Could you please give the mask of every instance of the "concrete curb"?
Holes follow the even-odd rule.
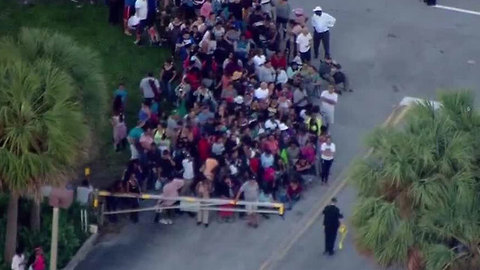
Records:
[[[95,245],[96,241],[99,237],[99,233],[95,233],[90,236],[83,244],[70,261],[62,270],[74,270],[80,262],[84,260],[88,253],[92,250]]]

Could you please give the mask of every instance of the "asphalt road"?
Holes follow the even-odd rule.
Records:
[[[428,7],[416,0],[326,0],[321,2],[292,0],[290,5],[310,10],[319,3],[324,10],[337,18],[337,23],[332,33],[332,56],[343,65],[352,82],[355,92],[342,95],[337,108],[335,125],[332,131],[337,148],[337,156],[333,168],[334,183],[339,181],[351,160],[365,151],[361,140],[376,126],[382,123],[402,97],[407,96],[434,99],[438,89],[474,89],[478,96],[480,80],[480,16],[471,15]],[[369,259],[357,254],[353,246],[351,232],[347,237],[344,249],[334,257],[322,257],[323,241],[320,219],[315,214],[316,208],[331,190],[316,184],[284,219],[277,217],[262,221],[258,229],[248,229],[243,219],[231,224],[211,223],[209,228],[197,227],[194,220],[186,216],[180,218],[173,226],[155,225],[151,223],[151,216],[143,215],[138,225],[128,225],[117,235],[110,236],[98,245],[76,269],[81,270],[99,269],[106,270],[148,269],[203,270],[247,270],[266,269],[282,270],[287,269],[364,269],[369,270],[380,269]],[[348,187],[338,194],[340,206],[348,218],[356,193]],[[476,8],[475,1],[469,0],[440,0],[439,4],[452,5],[461,8]],[[295,238],[300,231],[305,232]]]

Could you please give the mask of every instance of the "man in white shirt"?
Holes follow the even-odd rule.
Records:
[[[139,85],[140,89],[142,92],[145,102],[149,104],[152,102],[158,92],[160,88],[160,84],[158,80],[154,77],[152,72],[149,72],[146,77],[141,80]]]
[[[137,46],[140,42],[142,33],[146,25],[147,16],[148,12],[148,5],[147,0],[136,0],[135,5],[135,15],[140,21],[137,27],[136,39],[134,42]]]
[[[330,173],[330,169],[333,162],[336,151],[336,149],[335,144],[331,142],[331,138],[332,137],[328,136],[326,142],[322,143],[320,147],[321,155],[321,177],[322,185],[328,183],[328,178]]]
[[[265,82],[261,82],[260,87],[256,89],[255,89],[254,93],[254,97],[259,100],[263,100],[267,99],[269,95],[268,84]]]
[[[311,21],[314,31],[313,44],[314,42],[314,54],[315,58],[318,58],[318,51],[320,42],[322,42],[325,54],[325,58],[330,57],[330,45],[329,47],[330,34],[329,30],[335,25],[336,19],[332,16],[326,13],[322,13],[322,7],[318,6],[313,9],[314,14],[312,17]]]
[[[301,32],[297,37],[296,42],[298,50],[299,51],[302,62],[309,62],[311,59],[311,50],[312,37],[307,27],[304,27]]]
[[[255,56],[252,59],[256,70],[262,65],[266,62],[266,58],[263,54],[262,50],[258,49],[256,52]]]
[[[334,123],[334,110],[335,106],[337,103],[338,99],[338,95],[335,91],[335,89],[333,85],[329,85],[329,86],[328,90],[323,90],[320,97],[321,101],[321,109],[324,114],[325,114],[329,125]]]
[[[193,159],[190,154],[191,153],[187,153],[185,157],[182,161],[183,173],[182,177],[185,182],[184,186],[183,186],[181,191],[181,195],[186,196],[192,195],[191,194],[191,186],[193,182],[194,176],[194,168]]]

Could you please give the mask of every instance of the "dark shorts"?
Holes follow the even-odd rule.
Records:
[[[276,23],[279,24],[286,24],[288,23],[288,19],[286,18],[277,17],[276,19]]]
[[[309,51],[302,53],[301,51],[300,53],[300,57],[302,60],[302,61],[306,62],[304,61],[309,62],[311,59],[311,49],[307,50]]]
[[[139,24],[137,25],[136,30],[138,34],[142,34],[147,24],[147,20],[140,20]]]

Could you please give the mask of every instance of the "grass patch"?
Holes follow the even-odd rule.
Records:
[[[13,0],[0,0],[0,32],[2,36],[9,35],[15,35],[21,27],[47,28],[68,35],[81,44],[96,50],[100,55],[103,61],[103,69],[107,83],[107,89],[110,97],[120,81],[125,82],[128,92],[126,115],[127,123],[129,128],[134,127],[142,98],[138,86],[140,79],[149,71],[153,71],[158,76],[163,62],[170,54],[169,50],[153,47],[138,47],[133,44],[133,37],[124,36],[121,26],[112,26],[107,22],[108,14],[108,8],[100,1],[95,5],[85,5],[81,8],[77,8],[75,3],[64,0],[37,1],[35,6],[24,6]],[[98,130],[99,140],[96,144],[99,153],[90,164],[92,171],[92,181],[99,186],[104,186],[121,177],[125,165],[129,157],[128,151],[117,153],[113,152],[111,127],[107,126],[102,130]],[[110,114],[104,117],[109,118]]]

